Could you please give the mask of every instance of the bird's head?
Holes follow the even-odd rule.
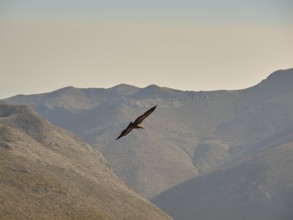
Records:
[[[143,129],[142,125],[140,123],[139,125],[138,123],[137,128],[142,129]]]

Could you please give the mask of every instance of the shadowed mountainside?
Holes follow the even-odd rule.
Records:
[[[170,219],[167,215],[131,190],[112,172],[109,165],[101,155],[71,133],[63,129],[58,128],[49,123],[26,106],[14,106],[0,105],[0,219],[7,219]]]
[[[128,185],[147,198],[151,198],[165,190],[198,175],[204,175],[217,170],[220,165],[229,163],[233,165],[239,155],[246,154],[247,146],[254,146],[249,151],[257,150],[258,146],[254,145],[279,132],[290,125],[293,119],[293,69],[275,71],[269,77],[253,87],[242,90],[232,91],[216,91],[204,92],[182,91],[150,85],[144,89],[122,84],[108,89],[81,89],[70,87],[64,88],[50,93],[35,95],[19,95],[2,101],[11,104],[24,104],[29,105],[51,122],[59,126],[69,129],[100,151],[111,165],[115,173],[122,178]],[[127,136],[115,141],[115,139],[126,126],[139,115],[154,105],[158,105],[157,110],[143,122],[145,129],[133,131]]]
[[[222,166],[216,171],[210,174],[192,179],[164,192],[151,201],[158,205],[175,219],[186,220],[193,220],[195,217],[199,219],[214,220],[289,220],[293,218],[293,212],[291,207],[293,202],[293,123],[291,127],[285,130],[251,146],[246,146],[251,150],[252,147],[258,146],[258,151],[252,150],[237,158],[237,162],[233,162],[233,166]]]

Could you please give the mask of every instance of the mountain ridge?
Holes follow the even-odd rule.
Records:
[[[196,216],[201,219],[216,220],[245,219],[288,220],[293,218],[293,211],[288,207],[292,204],[293,186],[293,162],[292,158],[293,152],[293,135],[292,128],[289,128],[279,134],[279,137],[271,137],[270,141],[262,144],[262,149],[257,152],[250,152],[251,156],[239,157],[232,166],[228,162],[228,167],[222,166],[217,171],[191,179],[170,189],[155,197],[152,201],[175,219],[190,220]],[[270,142],[273,138],[273,143]]]
[[[14,106],[0,105],[0,187],[0,218],[9,219],[105,219],[170,219],[167,215],[143,198],[127,187],[112,171],[109,164],[101,154],[67,130],[59,128],[48,122],[26,106]]]
[[[54,92],[44,95],[13,97],[3,101],[9,104],[27,104],[52,123],[70,130],[101,152],[110,163],[115,173],[120,177],[132,188],[147,198],[151,198],[165,190],[198,175],[203,175],[215,171],[222,163],[234,157],[234,153],[241,151],[242,146],[251,146],[279,131],[284,126],[290,126],[292,118],[293,107],[291,103],[293,90],[292,85],[293,69],[275,71],[261,82],[254,86],[242,90],[194,91],[183,91],[152,85],[142,88],[121,84],[108,89],[75,89],[78,95],[60,93],[58,98]],[[135,131],[119,141],[114,141],[120,132],[136,117],[154,105],[158,105],[156,111],[144,121],[145,130]]]

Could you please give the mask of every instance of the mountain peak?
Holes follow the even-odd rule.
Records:
[[[287,79],[293,80],[293,68],[285,70],[278,70],[274,72],[267,77],[267,80],[289,80]]]
[[[292,88],[293,80],[293,68],[285,70],[279,70],[272,73],[265,79],[263,80],[258,84],[254,86],[247,89],[245,90],[252,92],[256,91],[261,92],[261,90],[264,94],[269,95],[266,93],[278,95],[286,93],[290,93],[293,92],[293,86]]]
[[[140,90],[138,94],[140,95],[138,96],[148,97],[153,96],[164,97],[166,98],[173,94],[176,90],[165,87],[161,87],[157,85],[153,84],[150,85],[141,89]]]
[[[57,95],[65,95],[63,94],[72,95],[76,95],[78,93],[82,93],[82,89],[71,86],[69,86],[53,91],[52,94]]]
[[[140,89],[138,87],[126,84],[120,84],[118,85],[117,85],[113,87],[109,88],[109,90],[122,95],[130,95],[134,93],[138,90]]]
[[[159,85],[153,84],[151,84],[147,86],[143,89],[159,89],[162,87],[157,86]]]

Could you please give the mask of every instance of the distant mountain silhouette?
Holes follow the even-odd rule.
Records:
[[[125,181],[128,185],[147,198],[152,198],[162,192],[198,175],[206,175],[216,171],[222,166],[232,167],[242,155],[247,155],[261,149],[257,144],[291,126],[293,115],[293,69],[276,71],[258,84],[246,89],[229,91],[183,91],[152,85],[145,88],[140,88],[123,84],[107,89],[92,88],[84,89],[69,87],[45,94],[15,96],[3,101],[9,104],[24,104],[30,106],[53,124],[69,129],[102,153],[112,166],[114,172]],[[136,116],[155,105],[159,105],[155,113],[144,124],[145,130],[136,130],[117,143],[115,138],[128,124]]]
[[[0,105],[0,202],[0,219],[134,219],[171,219],[160,210],[127,187],[111,170],[110,166],[100,154],[70,132],[52,125],[26,106],[18,106]]]

